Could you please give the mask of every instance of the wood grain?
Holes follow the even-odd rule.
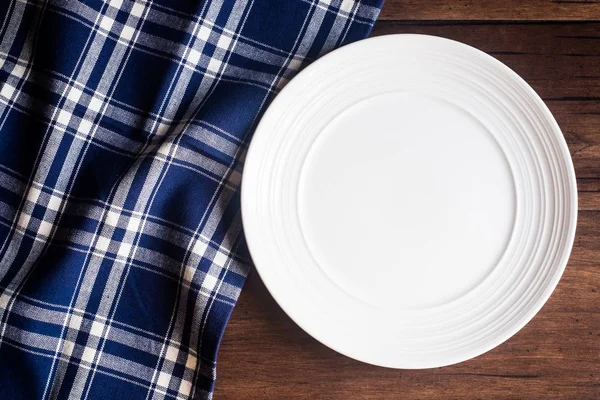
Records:
[[[520,332],[501,346],[473,360],[440,369],[409,371],[392,370],[366,365],[337,354],[314,340],[300,329],[281,311],[255,274],[251,275],[235,309],[221,345],[215,399],[532,399],[600,400],[600,23],[482,23],[448,22],[414,23],[379,21],[372,35],[413,32],[445,36],[473,45],[495,56],[524,77],[545,100],[562,128],[570,149],[578,178],[579,200],[579,221],[574,248],[566,271],[555,292],[539,314]]]
[[[426,1],[404,0],[386,1],[382,9],[379,20],[489,20],[532,21],[558,21],[587,20],[596,21],[600,20],[600,1],[594,0],[463,0],[432,0]]]

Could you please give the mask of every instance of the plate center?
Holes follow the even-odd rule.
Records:
[[[466,111],[445,101],[409,92],[398,92],[374,97],[360,102],[341,113],[321,133],[309,152],[301,174],[298,203],[300,222],[306,242],[316,262],[332,280],[349,294],[369,304],[386,308],[422,309],[446,303],[460,297],[481,282],[495,266],[506,248],[513,226],[515,214],[515,188],[509,165],[501,149],[488,130]]]

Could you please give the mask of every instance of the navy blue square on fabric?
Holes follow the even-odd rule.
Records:
[[[85,253],[70,250],[63,247],[54,246],[50,246],[44,255],[38,262],[38,267],[34,270],[23,289],[23,294],[48,303],[66,306],[70,303],[72,295],[79,277],[86,255]]]
[[[39,35],[38,39],[39,41],[36,47],[36,68],[40,70],[49,70],[66,76],[70,76],[76,67],[80,55],[84,52],[89,32],[88,28],[80,22],[66,16],[50,10],[48,10],[45,14],[40,27],[40,31],[52,32],[52,35]]]
[[[218,182],[214,178],[208,177],[215,174],[208,170],[191,173],[189,169],[175,165],[170,165],[164,176],[160,188],[156,193],[154,201],[149,213],[152,215],[160,215],[167,218],[175,224],[191,229],[195,229],[205,213],[207,208],[212,202],[212,197],[208,196],[209,193],[214,193],[218,186]]]
[[[1,165],[13,171],[17,171],[23,176],[29,177],[35,165],[36,158],[44,140],[44,133],[47,127],[47,124],[38,119],[17,111],[7,115],[2,129],[15,130],[21,133],[14,135],[0,134],[0,147],[2,151]]]
[[[113,97],[115,100],[123,102],[133,107],[150,112],[158,113],[161,106],[168,93],[171,82],[177,69],[173,62],[168,59],[162,59],[134,49],[128,59],[124,68],[123,73],[124,79],[120,79],[116,87]],[[153,82],[160,82],[160,84],[150,84]]]
[[[0,368],[0,381],[12,383],[3,385],[0,390],[4,399],[31,399],[40,398],[43,394],[46,381],[40,378],[46,376],[50,371],[52,363],[52,358],[38,355],[27,350],[35,350],[29,346],[19,344],[13,341],[8,340],[6,344],[0,347],[0,359],[12,365],[12,368]]]
[[[249,84],[226,82],[220,82],[210,97],[206,102],[200,112],[202,119],[211,124],[218,126],[230,134],[240,139],[244,138],[244,134],[252,124],[256,117],[259,110],[257,106],[251,106],[250,104],[258,105],[268,96],[267,90]],[[221,111],[223,107],[231,107],[232,111],[224,115]]]
[[[113,233],[111,237],[112,240],[119,242],[123,239],[126,233],[126,230],[123,228],[119,227],[115,227]]]
[[[197,269],[199,271],[206,273],[208,273],[213,264],[211,260],[206,258],[202,258]]]
[[[253,11],[249,16],[247,22],[242,30],[242,35],[252,38],[263,44],[274,47],[287,53],[292,53],[296,40],[290,40],[290,35],[295,36],[301,35],[307,28],[306,24],[307,14],[314,12],[314,6],[310,2],[298,1],[289,2],[286,6],[285,18],[282,18],[281,9],[278,7],[274,7],[272,3],[268,1],[261,1],[253,3]]]
[[[102,371],[94,378],[97,379],[97,384],[93,385],[88,395],[88,398],[99,399],[103,398],[112,399],[141,399],[145,391],[140,385],[136,385],[134,381],[123,379],[119,381],[118,388],[113,384],[113,380],[115,379],[109,371]]]
[[[46,207],[40,204],[36,204],[34,207],[32,213],[31,211],[31,216],[34,218],[41,220],[43,220],[46,212]]]
[[[72,190],[72,196],[79,198],[84,198],[97,199],[101,201],[107,200],[111,191],[117,180],[127,169],[131,165],[133,157],[115,152],[108,151],[93,141],[87,148],[80,165],[79,169],[79,173],[82,178],[75,181]]]
[[[177,295],[177,281],[173,279],[165,279],[162,275],[139,268],[133,267],[129,271],[114,318],[117,321],[145,331],[154,333],[158,335],[165,335],[167,331]]]
[[[210,42],[206,42],[203,49],[203,55],[207,56],[209,58],[213,56],[215,52],[216,48],[216,46]]]
[[[106,8],[106,4],[104,1],[100,0],[86,0],[85,4],[89,7],[94,10],[99,11],[104,8]]]

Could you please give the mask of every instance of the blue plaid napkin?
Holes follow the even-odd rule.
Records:
[[[218,1],[164,0],[45,0],[0,1],[0,399],[165,399],[212,398],[218,343],[250,267],[241,229],[239,187],[244,155],[254,126],[275,93],[303,66],[333,48],[368,36],[383,0],[226,0]]]

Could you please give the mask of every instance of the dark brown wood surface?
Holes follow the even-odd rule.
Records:
[[[598,20],[600,16],[600,0],[427,0],[393,0],[387,2],[381,12],[379,20],[514,20],[547,21]]]
[[[390,21],[382,19],[376,24],[373,35],[397,33],[424,33],[452,38],[474,46],[498,58],[527,80],[547,103],[562,129],[571,151],[578,179],[579,199],[579,218],[574,248],[567,269],[555,292],[539,314],[521,331],[501,346],[477,358],[457,365],[431,370],[393,370],[366,365],[338,354],[317,342],[295,325],[275,303],[256,274],[251,274],[231,318],[220,349],[215,399],[505,399],[600,399],[600,23],[576,20],[600,20],[600,3],[580,1],[498,1],[494,0],[450,1],[387,1],[382,13],[383,18],[434,20],[430,21]],[[575,21],[556,22],[564,18]],[[459,21],[477,19],[488,21]]]

